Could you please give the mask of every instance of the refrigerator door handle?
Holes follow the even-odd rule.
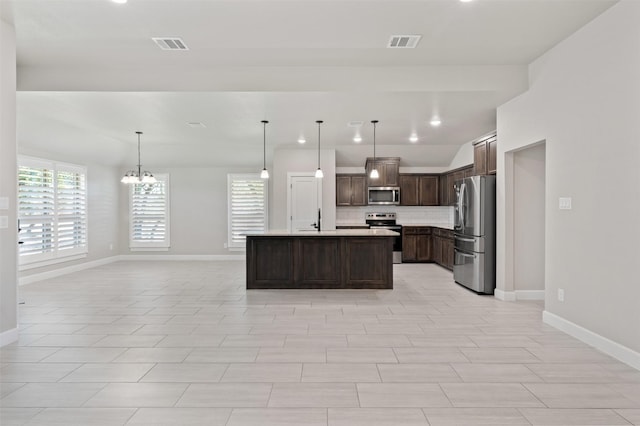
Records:
[[[476,242],[475,239],[466,238],[462,238],[456,235],[454,238],[460,241],[466,242],[470,242],[474,243]]]
[[[476,258],[476,255],[474,254],[468,254],[460,251],[456,251],[456,254],[458,254],[463,257],[474,258]]]
[[[464,219],[465,215],[464,206],[464,199],[466,187],[466,184],[463,182],[460,187],[460,189],[458,197],[458,206],[460,222],[459,223],[461,229],[464,229]]]

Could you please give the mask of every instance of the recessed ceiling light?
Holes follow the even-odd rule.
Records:
[[[359,143],[363,140],[362,139],[360,135],[355,135],[357,136],[354,136],[353,140],[355,143]]]
[[[411,135],[409,139],[410,141],[410,142],[414,143],[418,141],[418,136],[414,134],[412,135]]]
[[[298,143],[303,144],[307,141],[306,140],[304,137],[300,137],[298,140]]]
[[[438,118],[434,118],[430,121],[430,125],[434,127],[437,127],[441,125],[441,120]]]
[[[464,3],[469,2],[470,2],[473,0],[460,0],[460,2],[466,2]]]
[[[128,0],[110,0],[113,2],[119,4],[123,4],[127,3]]]

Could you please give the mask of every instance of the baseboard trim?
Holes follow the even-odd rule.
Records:
[[[500,300],[505,301],[516,301],[516,293],[512,291],[505,291],[496,288],[494,291],[494,297]]]
[[[18,328],[14,328],[1,333],[0,334],[0,347],[2,347],[17,341],[19,337],[19,335]]]
[[[587,344],[596,348],[618,360],[625,363],[634,368],[640,370],[640,353],[600,335],[550,312],[545,310],[543,313],[543,322],[576,338]]]
[[[119,260],[121,256],[113,256],[100,259],[94,261],[86,262],[70,266],[30,275],[19,278],[19,285],[24,285],[29,284],[47,279],[53,278],[68,274],[112,263]]]
[[[516,300],[545,300],[545,290],[515,290],[515,296]]]
[[[149,254],[147,255],[123,255],[119,256],[119,260],[130,261],[144,260],[159,261],[228,261],[245,260],[245,254],[239,255],[161,255]]]

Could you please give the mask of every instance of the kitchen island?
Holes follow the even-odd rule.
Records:
[[[292,232],[282,231],[272,231],[258,235],[248,235],[246,239],[246,289],[393,289],[392,255],[394,238],[399,233],[382,229],[347,229],[349,230]]]

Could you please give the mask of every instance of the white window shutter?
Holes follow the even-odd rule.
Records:
[[[169,230],[169,184],[168,175],[155,175],[157,182],[154,184],[145,184],[141,183],[132,185],[131,190],[130,204],[131,208],[130,215],[130,248],[166,248],[170,247]]]
[[[246,234],[263,234],[267,229],[267,181],[260,178],[258,174],[242,175],[237,175],[231,174],[228,179],[229,203],[229,237],[228,246],[231,248],[242,248],[246,246]]]
[[[56,258],[88,253],[87,234],[86,168],[36,158],[20,156],[18,160],[18,213],[21,229],[19,238],[22,243],[19,249],[19,260],[21,265],[44,261],[56,262]]]

